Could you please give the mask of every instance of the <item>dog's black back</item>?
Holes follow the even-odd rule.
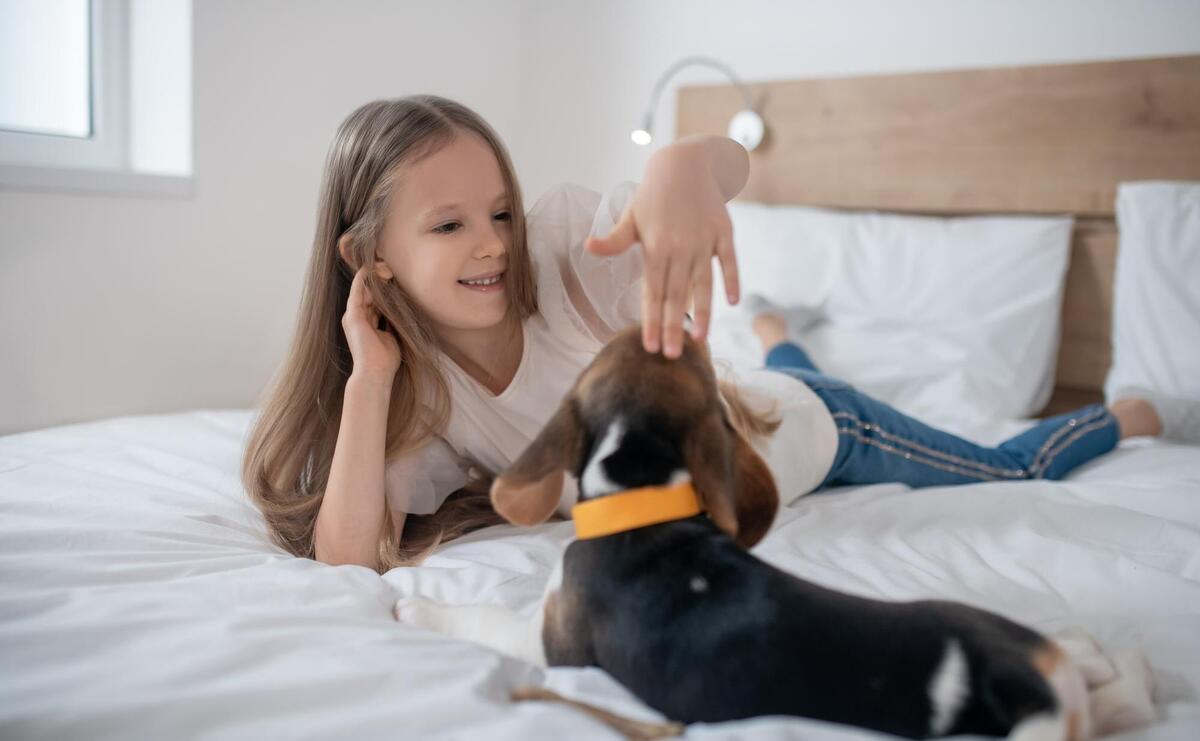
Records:
[[[969,695],[948,732],[1004,735],[1025,715],[1055,709],[1056,699],[1046,681],[1029,664],[1029,653],[1044,640],[1034,632],[994,614],[953,603],[933,601],[892,603],[846,595],[799,579],[753,557],[702,515],[604,537],[573,542],[565,553],[563,594],[578,606],[574,628],[582,633],[568,650],[546,646],[550,664],[597,664],[666,716],[685,722],[713,722],[767,715],[794,715],[852,724],[919,739],[929,735],[933,703],[928,687],[951,637],[958,640],[970,667]]]

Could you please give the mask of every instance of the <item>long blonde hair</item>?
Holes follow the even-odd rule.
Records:
[[[508,193],[513,243],[507,258],[509,311],[521,320],[537,311],[535,283],[527,248],[524,206],[509,155],[497,134],[477,113],[454,101],[431,94],[368,102],[349,115],[339,126],[326,158],[319,200],[317,226],[292,344],[285,361],[263,397],[262,410],[250,434],[242,467],[242,478],[248,494],[264,514],[273,541],[296,556],[314,558],[314,526],[328,480],[341,417],[345,386],[354,365],[341,324],[352,280],[359,267],[373,264],[390,197],[404,167],[436,152],[464,132],[482,137],[495,154]],[[389,460],[419,446],[444,429],[450,410],[449,388],[437,365],[437,347],[430,318],[395,280],[383,280],[370,269],[363,274],[378,309],[399,344],[402,361],[394,379],[388,414],[384,459]],[[431,516],[407,516],[400,544],[387,507],[378,542],[379,569],[419,562],[437,543],[502,520],[490,509],[483,472],[473,471],[474,478]],[[349,234],[348,264],[338,253],[338,239]]]
[[[433,94],[372,101],[355,110],[339,127],[327,155],[320,192],[316,231],[292,343],[285,361],[265,391],[261,411],[251,430],[242,464],[242,483],[264,516],[273,542],[298,557],[315,558],[314,527],[327,484],[340,423],[346,382],[354,364],[341,324],[353,278],[360,266],[373,264],[390,197],[402,169],[439,150],[463,132],[479,135],[495,153],[508,192],[513,236],[506,273],[510,313],[521,321],[538,310],[535,278],[527,246],[525,216],[520,190],[507,150],[492,128],[474,110]],[[378,309],[399,344],[402,361],[394,379],[387,419],[385,461],[418,447],[444,430],[450,414],[450,390],[438,367],[436,341],[429,317],[395,280],[382,280],[371,270],[363,272]],[[493,473],[472,468],[470,480],[430,515],[407,515],[399,543],[387,506],[377,545],[377,570],[420,563],[437,546],[472,531],[503,521],[490,506],[488,493]],[[734,425],[750,435],[774,430],[737,400],[735,391],[721,383],[734,412]],[[339,237],[349,234],[349,266],[338,252]]]

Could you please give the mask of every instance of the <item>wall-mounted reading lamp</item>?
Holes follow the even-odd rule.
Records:
[[[700,56],[688,56],[671,65],[656,82],[640,128],[631,132],[631,139],[636,144],[644,146],[650,144],[654,113],[661,92],[668,80],[684,67],[695,64],[716,68],[728,76],[741,93],[745,102],[745,108],[733,116],[728,127],[728,136],[737,141],[748,151],[755,149],[762,141],[765,129],[763,119],[756,111],[749,91],[731,69],[719,60]]]

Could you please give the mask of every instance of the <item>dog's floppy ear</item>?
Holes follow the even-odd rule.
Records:
[[[571,467],[579,458],[582,435],[577,413],[571,398],[567,396],[536,438],[522,453],[493,483],[490,490],[491,501],[495,511],[511,523],[521,525],[535,525],[546,521],[554,511],[561,497],[565,470]]]
[[[742,435],[732,432],[734,443],[733,457],[734,465],[734,495],[738,524],[738,542],[746,549],[758,543],[767,533],[777,513],[779,497],[773,475],[763,459],[755,451]]]
[[[722,530],[736,539],[738,533],[738,523],[732,492],[732,441],[721,414],[715,410],[706,413],[700,422],[691,428],[684,444],[684,458],[696,492],[711,520]]]
[[[750,548],[762,539],[773,521],[778,505],[778,493],[770,470],[745,439],[727,424],[721,411],[713,410],[705,415],[702,421],[691,430],[685,444],[685,460],[698,495],[713,522],[745,548]]]

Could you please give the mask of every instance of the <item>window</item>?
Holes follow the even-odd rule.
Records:
[[[58,189],[141,194],[190,195],[191,184],[191,0],[0,0],[0,187],[14,189]]]
[[[4,24],[0,26],[0,89],[5,93],[0,98],[0,130],[85,138],[91,135],[89,4],[87,0],[64,0],[39,3],[23,3],[6,0],[4,4]],[[21,74],[25,69],[38,69],[42,77]]]

